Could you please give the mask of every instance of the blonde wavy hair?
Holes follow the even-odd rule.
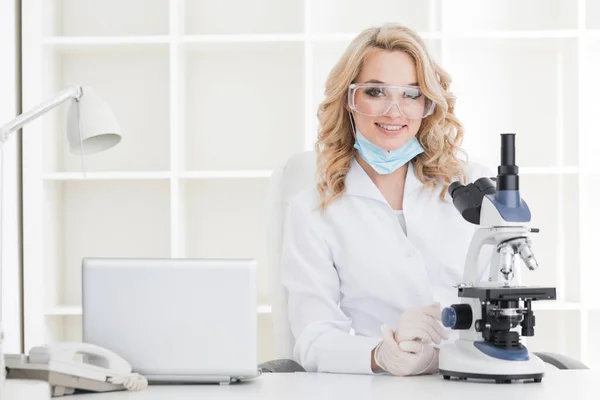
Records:
[[[411,56],[415,63],[418,83],[424,95],[436,104],[433,114],[423,119],[419,130],[416,136],[425,151],[413,159],[415,174],[426,188],[434,188],[438,183],[443,186],[440,197],[443,201],[452,180],[459,179],[465,182],[464,162],[459,161],[458,154],[467,155],[461,148],[463,133],[462,125],[454,115],[456,98],[449,90],[451,79],[448,73],[437,64],[430,55],[422,39],[412,30],[396,24],[386,24],[382,26],[366,29],[353,40],[330,73],[326,82],[325,98],[318,108],[319,131],[315,148],[317,155],[317,185],[321,199],[321,208],[325,208],[345,192],[345,178],[356,152],[354,148],[354,136],[349,115],[346,109],[348,87],[358,77],[365,59],[372,52],[381,49],[391,51],[402,51]]]

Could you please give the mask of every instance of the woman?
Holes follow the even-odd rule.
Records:
[[[492,174],[481,166],[460,158],[463,129],[454,114],[455,98],[449,90],[450,77],[431,57],[423,42],[415,32],[397,24],[364,30],[349,46],[328,77],[324,99],[319,108],[320,131],[317,143],[318,185],[294,198],[287,219],[282,254],[282,282],[287,289],[290,324],[295,338],[294,358],[308,371],[355,373],[387,372],[396,375],[412,375],[437,372],[437,345],[449,337],[440,323],[440,306],[457,302],[455,285],[461,280],[466,254],[475,226],[465,221],[454,207],[447,189],[454,180],[469,181]]]

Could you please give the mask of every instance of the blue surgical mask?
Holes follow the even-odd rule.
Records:
[[[416,156],[424,151],[416,137],[413,137],[401,147],[397,149],[389,151],[381,148],[369,141],[356,129],[356,140],[354,146],[358,151],[361,157],[379,174],[390,174],[411,160]]]

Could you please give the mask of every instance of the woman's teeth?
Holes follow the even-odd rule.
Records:
[[[374,123],[378,126],[390,131],[396,131],[401,129],[406,125],[386,125],[378,123]]]

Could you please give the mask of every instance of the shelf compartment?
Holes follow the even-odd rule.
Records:
[[[44,0],[45,32],[46,36],[113,36],[158,35],[169,33],[169,0],[129,0],[125,1],[117,0]]]
[[[585,0],[586,4],[585,8],[586,12],[586,29],[600,29],[600,2],[596,0]]]
[[[577,29],[577,10],[576,3],[571,0],[531,0],[527,1],[515,0],[491,1],[467,0],[442,0],[442,12],[443,28],[444,32],[483,30],[556,30]]]
[[[104,46],[84,50],[75,48],[63,49],[59,51],[47,50],[46,55],[49,64],[45,82],[52,82],[44,86],[44,98],[48,98],[64,88],[76,85],[89,86],[108,106],[113,112],[121,130],[122,140],[118,145],[104,152],[86,156],[84,160],[86,172],[128,170],[141,171],[166,170],[170,169],[169,88],[169,51],[166,45]],[[46,173],[61,172],[82,172],[82,158],[72,154],[66,141],[65,124],[67,106],[61,112],[48,114],[45,119],[44,129],[50,132],[44,132],[43,145],[49,150],[44,152],[44,169]],[[139,156],[143,151],[144,157]]]
[[[600,369],[600,344],[597,339],[600,335],[600,310],[594,310],[589,312],[588,317],[587,347],[587,350],[585,356],[586,360],[585,361],[587,366],[591,368],[596,370]]]
[[[268,179],[229,179],[227,180],[187,180],[182,185],[182,207],[184,215],[185,258],[251,258],[257,260],[258,304],[269,304],[269,276],[266,267],[266,240],[265,203],[268,184]]]
[[[276,344],[272,315],[268,314],[260,314],[258,317],[258,363],[269,361],[277,358],[275,342]]]
[[[54,307],[64,304],[81,304],[81,262],[84,257],[169,257],[170,253],[170,188],[169,181],[134,181],[69,181],[65,182],[53,181],[44,183],[44,259],[47,260],[44,269],[45,292],[44,303],[46,310],[59,310],[63,314],[77,314],[73,308],[62,309]]]
[[[454,39],[448,41],[444,62],[444,67],[454,79],[450,90],[457,96],[456,115],[462,123],[465,131],[464,146],[468,152],[474,151],[479,156],[495,164],[499,164],[499,133],[512,132],[517,134],[517,164],[522,167],[578,166],[578,116],[577,41],[573,39],[501,39],[493,41],[474,39]],[[522,63],[524,59],[528,60],[526,69]],[[538,93],[549,93],[543,97]]]
[[[371,0],[368,5],[363,0],[320,0],[311,2],[311,13],[310,18],[312,23],[311,31],[317,33],[358,33],[367,27],[376,26],[392,21],[406,26],[416,31],[431,31],[439,29],[436,22],[432,21],[431,1],[395,0]]]
[[[595,37],[582,41],[581,56],[582,62],[580,74],[580,81],[586,83],[581,85],[580,123],[582,128],[580,150],[581,148],[580,163],[583,169],[587,171],[592,170],[596,173],[600,174],[600,165],[598,162],[598,150],[600,147],[600,135],[598,135],[598,130],[597,115],[600,108],[600,99],[598,95],[600,91],[600,83],[596,78],[597,74],[600,69],[600,37]],[[599,9],[600,7],[600,2],[597,2]]]
[[[255,0],[251,1],[219,0],[185,0],[185,33],[190,34],[245,34],[268,33],[301,33],[304,29],[304,2],[300,0]]]
[[[522,197],[527,203],[531,211],[531,227],[539,228],[540,232],[531,235],[532,249],[539,265],[535,271],[529,271],[519,259],[518,265],[524,285],[557,287],[557,300],[575,302],[580,301],[580,272],[578,268],[570,267],[580,265],[578,248],[579,244],[579,233],[578,229],[579,213],[578,176],[537,175],[537,176],[520,176],[520,189]],[[563,196],[561,206],[559,196]]]
[[[64,342],[82,342],[83,340],[82,320],[81,315],[68,315],[58,316],[46,319],[45,324],[46,332],[44,336],[46,340],[44,344],[52,345]]]
[[[582,302],[591,307],[595,307],[600,308],[600,301],[597,284],[600,279],[600,270],[597,266],[598,262],[598,237],[595,233],[600,223],[600,208],[597,201],[600,197],[600,174],[582,176],[581,186],[581,205],[585,213],[580,221],[580,232],[582,232],[580,252],[581,258],[581,290]]]
[[[303,45],[296,43],[246,43],[242,44],[216,45],[205,44],[185,46],[185,96],[185,137],[182,146],[186,170],[274,169],[295,153],[302,150],[304,130],[303,105]]]
[[[559,311],[541,310],[535,312],[536,323],[535,330],[535,336],[524,338],[528,349],[533,352],[545,352],[556,353],[581,360],[581,341],[578,329],[572,329],[580,326],[581,312],[577,310],[569,310]]]

